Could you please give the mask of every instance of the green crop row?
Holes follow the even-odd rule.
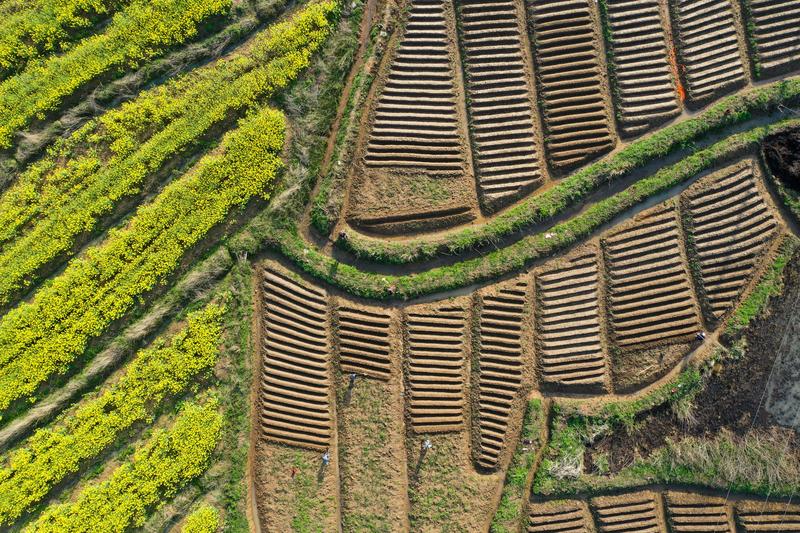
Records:
[[[25,533],[48,532],[59,533],[70,531],[122,532],[143,525],[150,511],[162,505],[190,481],[200,475],[206,468],[220,438],[223,422],[214,399],[201,404],[189,404],[181,411],[173,425],[167,430],[156,430],[148,441],[134,453],[132,459],[116,469],[108,480],[91,485],[81,492],[73,502],[51,506],[34,522],[24,529]]]
[[[0,200],[0,305],[7,305],[18,292],[36,281],[40,270],[75,247],[76,239],[92,230],[102,216],[111,212],[121,199],[137,194],[148,179],[180,154],[199,144],[212,128],[249,108],[283,88],[308,66],[310,58],[328,34],[337,11],[335,2],[322,2],[309,6],[288,21],[275,25],[256,39],[252,48],[247,54],[213,65],[152,91],[86,125],[74,135],[52,147],[45,159],[28,169]]]
[[[57,108],[63,100],[84,85],[116,70],[132,68],[164,52],[168,47],[182,43],[197,34],[199,24],[210,17],[226,12],[230,8],[231,0],[138,0],[114,16],[106,31],[86,39],[64,54],[51,57],[47,60],[30,64],[26,70],[0,83],[0,147],[7,147],[11,145],[14,134],[22,130],[35,118],[42,118],[44,114]]]
[[[337,240],[337,244],[359,258],[381,263],[401,264],[424,261],[443,255],[455,255],[489,246],[528,227],[550,221],[570,208],[578,205],[600,188],[659,158],[689,147],[711,133],[722,131],[750,119],[754,113],[766,114],[778,110],[782,106],[800,100],[800,78],[794,77],[723,99],[695,117],[666,127],[644,138],[635,141],[608,158],[583,168],[544,192],[530,197],[482,224],[447,233],[441,238],[422,238],[399,242],[371,238],[350,230]]]
[[[534,261],[548,257],[589,237],[602,226],[647,199],[688,181],[696,175],[749,150],[755,151],[765,136],[799,126],[800,119],[793,119],[766,126],[760,126],[746,132],[734,134],[640,180],[622,191],[589,206],[579,214],[566,221],[554,225],[545,232],[527,236],[508,246],[487,253],[480,257],[407,275],[392,275],[365,271],[351,265],[344,264],[322,253],[307,243],[292,224],[272,224],[256,218],[249,232],[263,235],[262,241],[292,261],[301,269],[321,280],[355,295],[375,299],[408,299],[494,280],[509,273],[521,271]],[[253,242],[233,241],[231,246],[235,252],[239,246],[252,252]]]
[[[7,74],[21,70],[30,61],[50,53],[61,51],[69,47],[72,42],[81,38],[99,21],[128,4],[131,0],[34,0],[22,9],[0,19],[0,73]]]
[[[85,255],[72,261],[61,274],[46,284],[32,299],[8,312],[0,322],[0,413],[15,401],[30,396],[50,377],[65,371],[86,349],[88,342],[104,332],[108,326],[131,310],[143,296],[165,281],[179,266],[186,252],[199,243],[211,229],[223,221],[232,209],[243,206],[257,194],[266,197],[283,166],[280,156],[284,143],[286,123],[282,113],[268,108],[241,121],[239,128],[225,135],[218,153],[206,156],[184,176],[166,186],[151,204],[141,207],[125,227],[111,231],[105,241],[87,250]]]
[[[187,518],[181,530],[184,533],[215,533],[219,528],[221,523],[220,512],[215,508],[206,504],[199,507],[192,512]]]
[[[168,346],[161,340],[153,348],[142,350],[128,367],[120,380],[106,389],[100,396],[84,403],[55,427],[39,430],[22,445],[9,454],[6,467],[0,468],[0,491],[4,496],[0,501],[0,525],[9,525],[33,505],[41,501],[53,487],[77,471],[88,460],[95,457],[114,442],[125,431],[140,422],[151,422],[153,414],[167,397],[174,396],[188,388],[201,373],[213,367],[217,358],[217,347],[221,338],[221,307],[209,306],[205,310],[189,315],[187,328],[175,335]]]

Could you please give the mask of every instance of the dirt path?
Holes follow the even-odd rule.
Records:
[[[308,202],[301,217],[300,228],[301,235],[308,242],[315,242],[314,236],[311,232],[311,212],[314,203],[313,199],[317,196],[324,177],[330,171],[331,161],[336,148],[336,143],[344,115],[352,95],[353,85],[355,78],[365,65],[367,45],[370,41],[370,33],[374,23],[379,0],[367,0],[359,29],[359,46],[356,52],[355,60],[348,74],[337,108],[336,114],[331,127],[320,169],[320,176],[315,180],[311,195],[308,197],[313,200]],[[333,243],[327,240],[319,244],[326,252],[330,254]]]

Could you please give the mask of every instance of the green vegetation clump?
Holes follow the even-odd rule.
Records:
[[[202,21],[229,11],[232,0],[138,0],[114,16],[107,29],[102,33],[85,39],[68,52],[31,65],[21,73],[0,83],[0,148],[10,147],[14,134],[24,129],[34,118],[43,118],[46,113],[57,109],[64,99],[86,84],[115,70],[130,69],[161,54],[168,48],[195,36]]]
[[[140,352],[118,381],[102,392],[98,397],[82,403],[76,410],[53,427],[39,430],[22,445],[11,452],[4,467],[0,468],[0,491],[4,496],[0,501],[0,525],[9,525],[46,496],[52,488],[115,442],[120,435],[137,423],[152,422],[154,413],[167,397],[173,397],[189,388],[203,372],[207,372],[216,363],[221,332],[222,308],[210,306],[202,311],[189,315],[187,327],[173,337],[168,346],[161,340],[152,348]]]
[[[507,472],[499,506],[493,518],[490,528],[491,533],[511,533],[519,531],[524,515],[525,501],[535,466],[537,454],[545,443],[541,442],[544,427],[547,423],[546,414],[543,403],[540,399],[534,399],[529,401],[526,407],[520,441],[516,448]]]
[[[104,242],[87,250],[84,256],[71,262],[64,272],[38,291],[32,301],[18,305],[0,321],[0,413],[16,400],[31,397],[39,386],[55,374],[64,372],[77,357],[85,352],[89,340],[102,334],[110,324],[124,316],[146,294],[164,282],[178,268],[186,253],[199,242],[234,209],[244,206],[254,196],[266,197],[283,166],[280,156],[284,144],[286,123],[281,112],[266,108],[240,122],[240,127],[224,135],[219,152],[205,157],[186,175],[166,186],[152,203],[141,207],[125,227],[112,231]]]
[[[23,530],[27,533],[61,533],[67,531],[97,531],[122,532],[142,525],[149,511],[162,505],[190,481],[200,475],[206,468],[220,438],[223,422],[215,400],[208,400],[201,404],[190,403],[184,407],[171,427],[166,430],[156,430],[148,441],[134,453],[132,459],[116,469],[108,480],[90,486],[80,493],[74,502],[49,506],[37,520]]]

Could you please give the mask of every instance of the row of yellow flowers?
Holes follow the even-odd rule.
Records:
[[[150,177],[179,155],[196,149],[215,125],[250,108],[288,84],[305,67],[330,31],[336,4],[328,2],[309,6],[287,22],[278,24],[259,36],[246,54],[215,64],[141,95],[135,100],[92,121],[69,138],[54,145],[42,161],[31,166],[0,199],[0,305],[8,305],[19,292],[35,282],[42,267],[70,253],[78,237],[92,231],[100,218],[112,211],[121,199],[137,194]]]
[[[140,351],[136,357],[126,368],[121,378],[103,391],[99,396],[82,402],[75,411],[49,427],[40,429],[19,447],[10,452],[0,472],[0,526],[10,525],[26,511],[39,502],[58,484],[78,471],[89,460],[96,457],[116,441],[118,437],[137,423],[150,423],[154,414],[166,399],[185,391],[216,363],[221,335],[222,308],[213,305],[189,315],[187,327],[177,334],[167,343],[166,339],[159,340],[151,348]]]
[[[89,532],[122,532],[143,525],[149,513],[176,495],[178,491],[190,481],[204,472],[220,439],[223,422],[216,400],[208,400],[202,404],[188,404],[178,416],[174,424],[167,430],[156,430],[151,438],[135,452],[131,460],[116,469],[108,480],[91,485],[80,493],[74,502],[54,505],[46,509],[37,520],[24,529],[26,533],[56,533],[84,531]]]
[[[54,52],[63,51],[92,28],[99,21],[128,4],[131,0],[31,0],[15,9],[0,13],[0,73],[7,74],[20,70],[30,61]]]
[[[31,63],[24,71],[0,83],[0,149],[11,145],[14,134],[24,129],[32,120],[58,108],[64,99],[86,84],[107,74],[135,67],[196,35],[200,24],[211,17],[228,11],[232,0],[138,0],[114,16],[107,29],[102,33],[86,38],[66,53]]]

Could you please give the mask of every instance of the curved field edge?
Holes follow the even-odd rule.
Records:
[[[797,237],[787,236],[763,273],[753,291],[740,303],[729,317],[718,349],[703,360],[692,360],[680,374],[642,396],[632,400],[617,400],[588,404],[579,400],[559,400],[553,404],[550,422],[550,438],[531,487],[531,495],[550,498],[634,488],[656,484],[676,485],[718,489],[759,496],[788,497],[800,487],[800,460],[786,456],[784,444],[775,442],[770,435],[755,432],[748,436],[738,436],[724,430],[717,434],[704,437],[688,436],[678,441],[670,441],[647,457],[638,459],[631,465],[610,476],[580,472],[586,447],[613,432],[631,430],[645,414],[661,409],[670,409],[677,415],[690,407],[720,365],[735,365],[737,358],[730,355],[737,350],[753,318],[766,315],[771,298],[782,293],[785,268],[793,257],[796,262],[800,243]],[[780,461],[771,464],[771,460],[780,457]]]
[[[546,222],[553,219],[568,209],[577,205],[600,188],[655,160],[691,147],[706,136],[746,122],[757,114],[771,115],[800,100],[800,77],[793,77],[742,93],[724,98],[695,117],[666,127],[644,138],[637,140],[610,157],[590,165],[576,172],[545,192],[531,196],[497,215],[484,224],[465,228],[437,237],[415,239],[404,241],[385,241],[363,235],[349,228],[337,237],[336,244],[358,258],[380,263],[403,264],[420,262],[441,256],[454,255],[486,247],[529,226]]]
[[[679,185],[727,160],[749,151],[757,151],[762,140],[767,136],[800,126],[800,119],[789,119],[732,135],[642,179],[622,191],[588,206],[584,211],[570,219],[550,227],[547,232],[527,236],[504,248],[495,250],[480,257],[407,275],[392,275],[365,271],[328,256],[305,241],[292,220],[271,220],[264,214],[255,217],[248,227],[248,238],[233,238],[229,245],[233,254],[257,253],[265,245],[287,258],[308,274],[353,295],[378,300],[409,299],[490,281],[520,271],[536,261],[560,252],[586,238],[603,226],[645,200]]]

